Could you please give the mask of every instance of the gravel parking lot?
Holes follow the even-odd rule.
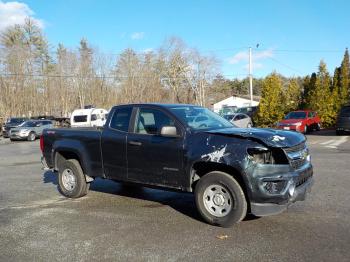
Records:
[[[73,200],[62,197],[58,191],[56,176],[51,171],[41,171],[39,142],[11,142],[5,139],[0,140],[0,261],[77,261],[96,260],[119,261],[274,261],[350,261],[350,137],[338,137],[331,131],[322,131],[308,136],[315,171],[315,184],[311,193],[305,202],[299,202],[290,207],[287,212],[274,216],[259,218],[249,217],[238,225],[227,229],[211,226],[202,222],[196,210],[193,195],[138,187],[124,186],[110,181],[99,179],[93,182],[89,194],[84,198]]]

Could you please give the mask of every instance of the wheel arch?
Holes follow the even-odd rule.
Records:
[[[74,159],[78,161],[82,169],[84,174],[88,173],[87,172],[87,170],[82,159],[82,158],[78,152],[71,150],[63,149],[59,149],[55,151],[54,156],[54,169],[57,170],[58,170],[59,166],[65,161],[70,159]]]
[[[247,200],[248,206],[250,202],[249,200],[250,198],[249,182],[247,178],[242,171],[241,172],[238,168],[222,163],[213,162],[209,162],[199,161],[201,162],[197,162],[192,166],[191,175],[191,189],[193,193],[197,182],[207,173],[217,171],[226,173],[230,175],[238,182],[242,189],[244,193]],[[249,205],[248,208],[250,208]]]

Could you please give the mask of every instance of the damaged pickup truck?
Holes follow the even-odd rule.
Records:
[[[227,227],[244,219],[247,213],[262,216],[280,213],[295,201],[304,200],[313,183],[313,170],[305,136],[299,133],[288,131],[255,128],[241,129],[237,128],[227,121],[206,108],[192,105],[144,104],[132,104],[113,107],[103,128],[46,129],[43,133],[40,144],[43,155],[42,160],[44,167],[57,171],[59,188],[63,195],[73,198],[81,197],[87,194],[91,182],[97,177],[106,178],[120,182],[137,183],[146,186],[177,190],[194,193],[197,208],[204,220],[210,224]]]

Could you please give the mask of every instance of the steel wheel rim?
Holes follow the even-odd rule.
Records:
[[[223,186],[214,184],[216,185],[211,185],[206,188],[203,195],[203,202],[206,209],[210,214],[216,217],[223,217],[229,214],[232,208],[233,204],[233,200],[231,195],[227,189]]]
[[[64,188],[69,191],[73,191],[75,189],[76,185],[76,178],[72,170],[70,169],[65,169],[62,173],[62,183]]]

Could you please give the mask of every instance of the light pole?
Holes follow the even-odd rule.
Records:
[[[252,49],[253,48],[249,47],[249,85],[250,101],[250,106],[253,106],[253,87],[252,70]],[[257,44],[256,47],[257,49],[259,46],[259,44]]]
[[[253,48],[249,47],[249,84],[250,100],[250,106],[254,105],[253,104],[253,93],[252,76],[252,49]]]

